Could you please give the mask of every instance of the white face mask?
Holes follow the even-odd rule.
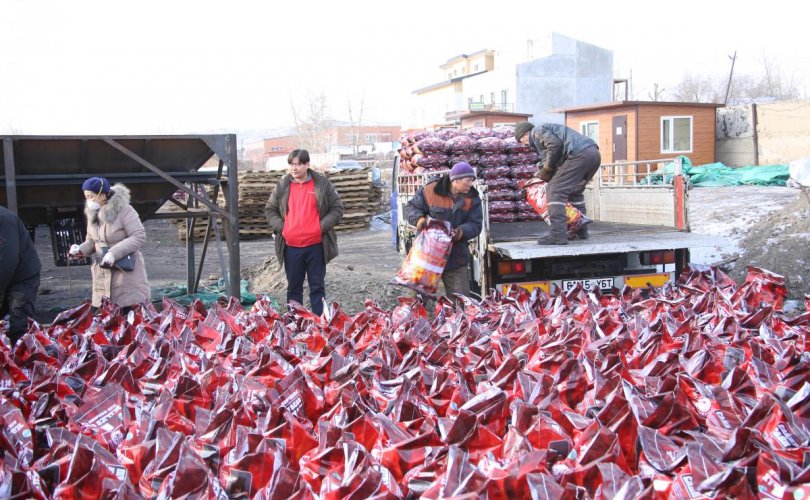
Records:
[[[98,211],[101,207],[101,205],[97,202],[93,200],[87,200],[86,203],[87,208],[93,211]]]

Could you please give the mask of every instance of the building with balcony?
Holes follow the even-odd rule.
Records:
[[[405,129],[431,129],[444,126],[460,126],[462,116],[478,112],[513,113],[531,115],[535,122],[551,121],[562,122],[562,115],[551,110],[610,101],[612,96],[612,76],[613,56],[611,51],[556,33],[552,33],[545,38],[528,40],[507,44],[497,50],[489,49],[456,56],[439,66],[442,80],[416,90],[411,95],[411,113],[405,120]]]

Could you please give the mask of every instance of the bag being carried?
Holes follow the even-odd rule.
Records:
[[[550,223],[548,212],[547,193],[547,183],[543,180],[534,178],[521,183],[521,187],[525,189],[527,201],[546,222]],[[567,231],[569,239],[582,227],[594,221],[586,216],[582,212],[570,203],[566,203],[565,207],[567,224]]]
[[[435,295],[439,282],[453,245],[451,226],[449,222],[428,218],[424,229],[417,235],[409,252],[394,280],[395,284],[405,286],[425,295]]]
[[[129,254],[124,257],[120,259],[116,260],[112,266],[107,266],[100,264],[101,267],[106,268],[113,268],[121,271],[130,272],[134,271],[135,260],[133,254]],[[102,247],[101,259],[103,260],[108,251],[108,247]]]
[[[99,224],[96,224],[99,241],[102,243],[100,259],[100,266],[103,268],[116,269],[121,271],[130,272],[134,271],[135,260],[134,253],[127,255],[120,259],[116,260],[112,266],[108,266],[101,264],[105,255],[106,255],[109,250],[106,240]]]

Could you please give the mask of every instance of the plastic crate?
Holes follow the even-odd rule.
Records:
[[[68,263],[67,255],[70,248],[73,244],[79,244],[83,243],[86,237],[86,227],[83,218],[80,214],[76,213],[75,215],[67,216],[63,216],[55,219],[50,226],[50,231],[55,265],[59,267],[72,266],[90,265],[92,261],[89,257],[81,259],[73,259]]]

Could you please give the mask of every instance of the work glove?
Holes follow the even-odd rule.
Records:
[[[68,253],[68,257],[74,258],[79,259],[77,258],[82,258],[82,253],[79,245],[77,244],[73,244],[70,248]]]
[[[416,225],[416,231],[419,232],[425,227],[426,223],[427,222],[425,217],[421,217],[417,220]]]
[[[101,264],[102,267],[108,267],[108,268],[113,266],[115,262],[115,259],[111,252],[107,252],[102,259]]]
[[[552,178],[554,174],[554,171],[546,167],[542,167],[536,175],[538,178],[546,182],[549,182]]]
[[[452,237],[453,241],[460,241],[463,237],[463,231],[461,227],[458,227],[453,230]]]

